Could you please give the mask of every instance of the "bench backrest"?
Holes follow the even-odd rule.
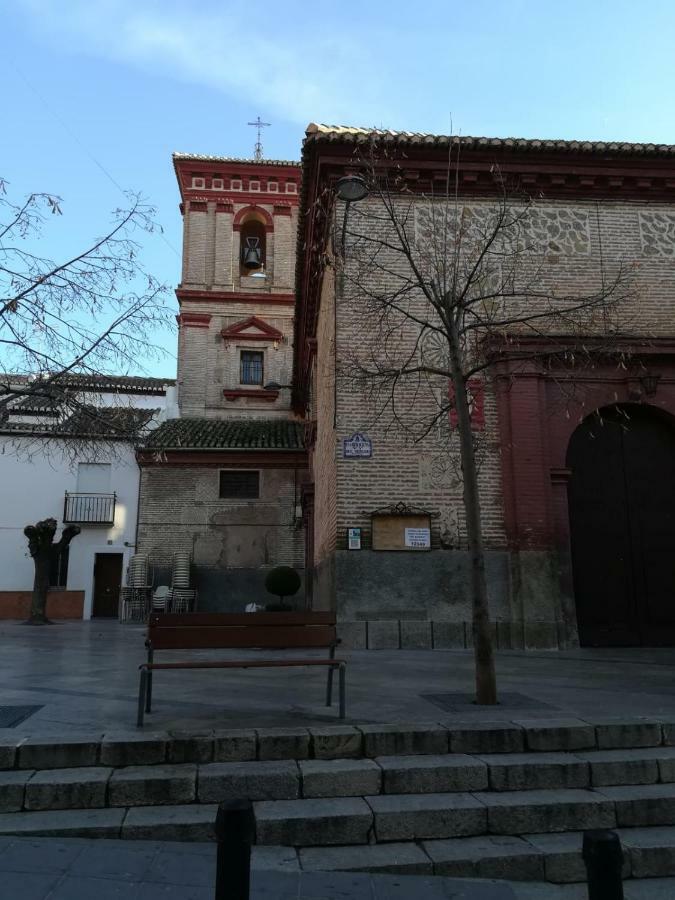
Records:
[[[327,648],[337,643],[335,612],[289,612],[285,613],[253,613],[237,614],[199,613],[177,614],[150,614],[148,627],[148,643],[154,649],[271,648]]]

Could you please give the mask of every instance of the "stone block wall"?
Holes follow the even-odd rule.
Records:
[[[138,550],[149,554],[156,571],[155,583],[169,583],[156,578],[169,576],[172,552],[182,550],[191,552],[198,589],[201,584],[199,609],[241,610],[247,602],[270,602],[263,585],[265,570],[276,565],[290,565],[302,570],[304,566],[304,534],[295,522],[295,504],[299,491],[293,469],[260,469],[260,500],[219,499],[219,467],[167,466],[144,467],[141,472],[141,490],[143,499],[138,526]],[[254,589],[259,591],[254,598],[251,594]]]

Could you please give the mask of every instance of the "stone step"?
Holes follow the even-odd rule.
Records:
[[[253,855],[256,868],[291,871],[300,867],[308,871],[358,871],[424,874],[521,881],[547,881],[554,884],[584,883],[585,871],[581,856],[582,831],[525,833],[518,835],[497,835],[484,833],[490,813],[468,794],[404,796],[406,821],[382,820],[386,826],[383,843],[372,843],[378,819],[363,799],[349,798],[257,803],[257,843]],[[116,838],[139,840],[213,841],[216,804],[188,804],[88,810],[61,810],[0,814],[0,835]],[[625,852],[624,878],[667,878],[675,875],[675,826],[617,828]],[[580,816],[579,798],[568,799],[567,811]],[[591,819],[577,820],[577,827],[592,827],[607,819]],[[376,798],[387,803],[397,798],[392,795]]]
[[[603,828],[675,825],[675,785],[612,786],[596,790],[579,789],[380,795],[324,801],[316,799],[260,802],[255,804],[258,843],[303,847],[353,843],[441,840],[463,836],[545,834]],[[346,839],[352,831],[361,835],[359,839]]]
[[[454,720],[399,724],[360,724],[299,728],[217,729],[194,732],[129,731],[72,733],[57,736],[52,733],[27,735],[12,729],[0,729],[0,770],[41,770],[81,767],[117,767],[139,765],[321,759],[334,759],[453,754],[501,754],[632,749],[658,747],[675,747],[675,720],[665,717],[661,720],[646,717],[582,719],[568,717],[552,719],[531,718],[505,721],[458,722]]]
[[[515,794],[522,791],[593,790],[618,801],[626,825],[641,825],[641,821],[627,821],[639,813],[630,812],[631,786],[654,789],[637,797],[652,797],[654,810],[661,797],[670,798],[669,786],[675,785],[675,746],[624,750],[471,755],[457,754],[386,756],[370,759],[272,760],[194,764],[190,763],[131,766],[119,768],[89,766],[42,770],[12,770],[0,772],[0,813],[26,811],[214,803],[229,799],[268,801],[353,797],[442,795],[448,793]]]
[[[440,875],[461,878],[476,878],[521,881],[545,881],[556,884],[586,883],[586,872],[582,857],[583,832],[558,834],[528,834],[521,837],[511,836],[462,837],[448,840],[326,847],[301,848],[297,851],[300,868],[307,871],[346,871],[359,872]],[[624,852],[623,878],[661,878],[675,876],[675,827],[617,829]],[[294,863],[287,848],[264,848],[273,853],[267,859],[269,868],[273,860],[287,868]]]
[[[122,808],[59,810],[0,814],[0,835],[104,838],[117,838],[143,840],[215,841],[214,825],[218,806],[209,804],[171,805]]]

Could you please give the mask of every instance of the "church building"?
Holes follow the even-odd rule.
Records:
[[[412,255],[434,243],[447,218],[459,214],[464,231],[488,221],[499,184],[516,184],[521,195],[535,200],[519,224],[519,246],[505,244],[496,280],[510,290],[503,274],[510,253],[537,252],[535,291],[562,298],[599,289],[621,265],[630,276],[631,293],[606,322],[600,316],[574,319],[572,331],[557,337],[590,361],[582,367],[572,351],[554,367],[545,354],[554,334],[532,324],[518,334],[505,323],[491,369],[469,382],[472,437],[484,450],[478,476],[491,618],[497,648],[562,648],[583,645],[675,645],[675,147],[646,144],[471,138],[310,125],[303,146],[295,345],[294,410],[309,419],[311,486],[314,493],[311,567],[315,602],[337,610],[344,634],[357,647],[468,647],[472,644],[470,562],[466,536],[461,478],[436,438],[454,431],[452,408],[420,440],[405,439],[391,414],[379,415],[371,402],[374,382],[366,389],[349,375],[360,352],[375,374],[383,346],[412,346],[411,360],[434,359],[435,341],[417,343],[421,330],[394,315],[419,288],[401,262],[402,234]],[[358,174],[369,170],[375,185],[387,180],[394,193],[385,196],[359,187]],[[423,410],[431,395],[420,381],[409,406],[411,416]],[[397,234],[387,230],[388,207],[404,209]],[[380,301],[378,320],[366,315]],[[438,396],[448,398],[447,378]]]

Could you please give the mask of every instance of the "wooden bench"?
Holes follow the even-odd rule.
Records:
[[[291,612],[286,613],[209,614],[205,613],[171,614],[150,614],[147,638],[148,659],[140,668],[137,727],[142,727],[145,713],[151,713],[153,673],[158,670],[175,670],[217,668],[265,668],[272,667],[327,666],[326,706],[332,706],[333,671],[337,668],[339,677],[339,717],[345,718],[345,660],[334,658],[339,639],[336,634],[335,614],[327,612]],[[216,648],[279,649],[320,648],[329,650],[328,658],[259,658],[254,656],[244,659],[206,660],[154,663],[154,653],[159,650],[199,650]]]

